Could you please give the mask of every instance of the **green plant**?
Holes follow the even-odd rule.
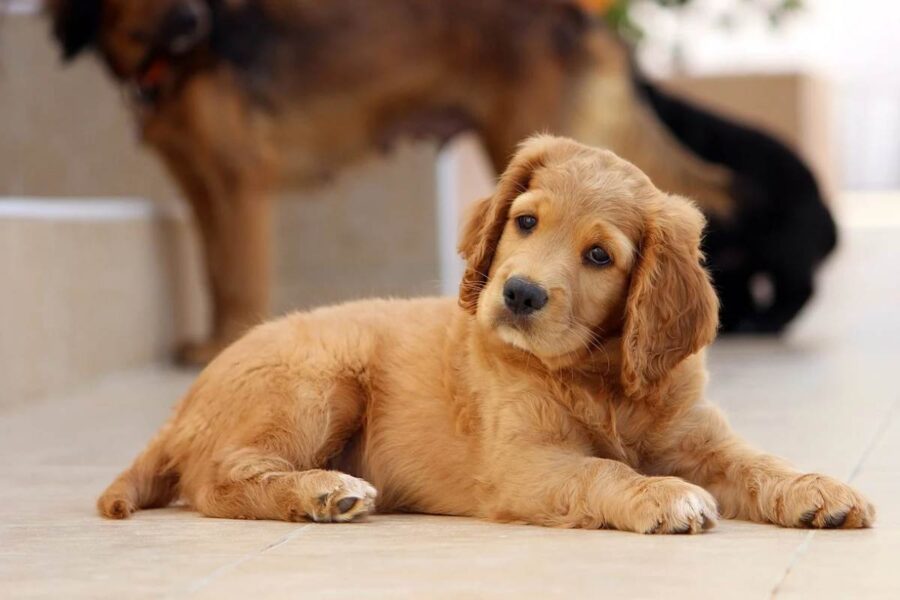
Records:
[[[702,7],[703,0],[615,0],[605,15],[607,22],[625,38],[638,45],[648,34],[634,16],[635,9],[643,5],[654,5],[663,9],[670,10],[683,14],[691,9],[708,10],[710,6]],[[738,27],[743,19],[755,16],[765,18],[773,28],[779,27],[787,17],[801,10],[804,6],[804,0],[732,0],[726,8],[718,8],[717,22],[722,28],[731,29]]]

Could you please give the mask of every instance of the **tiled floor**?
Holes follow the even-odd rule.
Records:
[[[718,343],[711,356],[711,395],[726,408],[735,427],[760,446],[787,457],[803,467],[850,479],[876,503],[880,516],[873,530],[812,532],[728,521],[707,535],[688,537],[643,536],[609,531],[564,531],[425,516],[376,516],[366,523],[347,525],[313,525],[204,519],[184,509],[142,512],[126,522],[103,521],[93,513],[96,493],[128,462],[162,420],[192,376],[159,368],[123,374],[85,391],[0,413],[0,598],[274,597],[279,598],[508,598],[601,597],[765,598],[769,597],[900,598],[900,393],[896,384],[900,362],[900,228],[895,224],[861,221],[845,235],[843,251],[828,266],[819,298],[784,341],[730,340]]]

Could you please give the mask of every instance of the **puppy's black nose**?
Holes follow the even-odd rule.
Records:
[[[506,281],[503,292],[505,304],[510,311],[517,315],[525,316],[540,310],[548,303],[548,294],[542,287],[532,282],[520,277],[513,277]]]

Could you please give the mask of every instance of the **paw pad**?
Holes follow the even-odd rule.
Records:
[[[352,497],[347,497],[340,500],[337,504],[338,511],[342,514],[349,512],[360,500],[360,498]]]

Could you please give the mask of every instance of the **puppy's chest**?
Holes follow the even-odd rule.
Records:
[[[591,443],[594,456],[621,461],[635,468],[640,467],[643,443],[647,432],[639,413],[631,406],[602,391],[580,391],[569,394],[569,411],[570,417],[577,427],[581,430]]]

